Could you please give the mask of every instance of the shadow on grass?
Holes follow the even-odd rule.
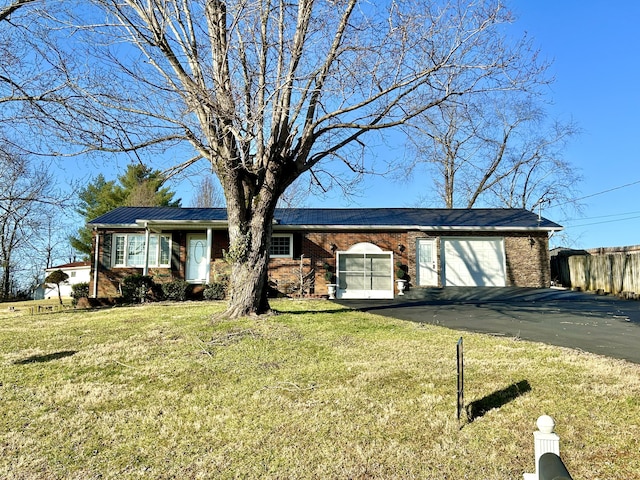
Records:
[[[478,400],[471,402],[466,408],[467,417],[469,424],[476,419],[481,417],[489,411],[495,408],[499,408],[531,390],[531,386],[527,380],[523,380],[505,388],[492,393]]]
[[[29,357],[22,360],[19,360],[12,362],[16,365],[24,365],[36,363],[43,363],[67,357],[72,356],[77,353],[77,351],[70,351],[62,351],[44,355],[36,355]]]

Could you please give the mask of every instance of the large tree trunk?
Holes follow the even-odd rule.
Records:
[[[255,179],[249,182],[245,176],[233,174],[228,177],[225,191],[227,202],[228,223],[230,244],[227,260],[231,263],[230,294],[229,305],[224,315],[232,318],[269,313],[270,307],[267,296],[268,288],[268,275],[269,253],[276,203],[283,188],[282,181],[286,186],[289,175],[282,175],[282,166],[272,162],[269,169],[265,170],[256,185]]]
[[[267,297],[267,286],[271,224],[272,215],[267,218],[254,215],[249,225],[245,228],[234,226],[230,223],[230,249],[228,253],[229,259],[232,263],[230,283],[230,296],[228,308],[224,315],[232,318],[269,313],[270,309]],[[228,206],[230,216],[235,207]]]

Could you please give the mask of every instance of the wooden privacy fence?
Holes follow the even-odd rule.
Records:
[[[615,253],[595,255],[576,255],[568,258],[571,286],[585,290],[606,292],[616,294],[640,294],[640,252],[638,253]]]

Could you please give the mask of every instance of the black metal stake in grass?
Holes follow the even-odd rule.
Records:
[[[463,353],[463,339],[461,336],[457,343],[457,418],[459,422],[461,415],[464,408],[464,376]]]

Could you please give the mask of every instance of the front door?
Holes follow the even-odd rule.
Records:
[[[191,283],[205,283],[206,279],[207,268],[209,268],[207,250],[207,242],[206,235],[200,234],[189,234],[187,238],[186,280]]]
[[[435,244],[435,240],[431,239],[418,239],[417,244],[417,266],[418,286],[438,286],[437,258]]]

